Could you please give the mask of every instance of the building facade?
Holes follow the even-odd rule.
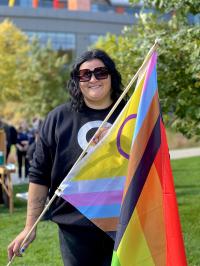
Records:
[[[74,56],[78,55],[84,51],[97,40],[99,36],[105,36],[107,33],[120,34],[125,25],[134,25],[134,15],[133,17],[134,10],[123,1],[125,5],[117,5],[110,3],[113,1],[82,1],[78,0],[72,1],[67,1],[68,5],[59,7],[57,2],[57,6],[55,9],[55,3],[51,1],[51,7],[49,1],[43,1],[39,6],[39,1],[36,9],[32,7],[33,2],[28,0],[18,0],[12,8],[1,4],[0,9],[0,22],[8,19],[29,36],[31,37],[36,35],[39,39],[41,44],[45,44],[50,39],[53,49],[62,50],[66,51]]]

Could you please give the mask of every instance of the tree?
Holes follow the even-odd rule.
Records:
[[[0,100],[2,104],[8,99],[19,99],[20,95],[21,83],[22,83],[20,73],[26,69],[26,64],[28,56],[29,46],[28,40],[26,35],[21,32],[17,27],[8,20],[4,20],[0,25]]]
[[[67,97],[67,93],[65,91],[66,80],[68,79],[68,75],[67,66],[68,58],[66,54],[60,56],[58,51],[53,50],[49,42],[45,47],[41,47],[37,39],[34,39],[32,43],[30,53],[29,64],[26,70],[22,75],[23,80],[27,82],[27,86],[24,90],[23,96],[24,100],[23,110],[30,115],[38,114],[41,116],[46,116],[46,114],[56,106],[66,101]]]
[[[172,5],[173,9],[166,20],[166,15],[148,13],[140,13],[137,18],[137,24],[131,27],[125,27],[120,36],[108,35],[97,42],[96,47],[104,49],[114,58],[123,77],[124,84],[127,84],[131,77],[137,70],[143,60],[145,55],[154,42],[157,37],[161,40],[158,52],[158,82],[161,104],[164,115],[164,119],[166,123],[171,123],[171,125],[188,137],[196,136],[200,137],[200,71],[200,30],[199,25],[189,24],[186,18],[186,14],[180,7],[178,11]],[[165,10],[169,11],[172,3],[179,5],[182,1],[174,0],[167,5],[168,1],[153,1],[155,7],[162,6],[161,12]],[[194,7],[191,3],[187,10],[189,11],[194,10],[198,11],[198,6],[194,0]],[[143,2],[150,7],[149,3],[152,2],[147,0]],[[135,3],[139,1],[131,1]]]
[[[64,91],[66,82],[68,75],[67,63],[69,61],[66,53],[52,50],[50,42],[43,47],[41,47],[37,39],[30,41],[27,36],[9,21],[7,20],[0,24],[0,91],[1,113],[3,115],[11,120],[27,118],[30,118],[36,115],[44,116],[53,108],[67,99],[67,95]]]
[[[171,1],[165,0],[153,0],[155,1],[147,0],[143,0],[142,2],[144,7],[148,7],[147,8],[151,7],[162,12],[163,13],[165,13],[173,11],[177,11],[181,13],[183,15],[181,16],[186,16],[190,13],[194,15],[198,14],[200,11],[200,9],[199,0],[169,0]],[[130,3],[135,4],[137,4],[141,1],[137,0],[129,0]]]

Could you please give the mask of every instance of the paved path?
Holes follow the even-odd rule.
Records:
[[[200,147],[196,148],[180,149],[174,150],[170,150],[170,158],[173,159],[188,158],[186,157],[200,156]],[[13,184],[20,184],[20,182],[17,176],[17,170],[16,173],[14,173],[11,175],[12,177]],[[28,183],[28,179],[23,179],[21,183]]]
[[[170,158],[173,159],[187,158],[188,157],[200,156],[200,147],[196,148],[192,148],[184,149],[171,150],[170,153]]]
[[[28,178],[20,180],[18,177],[17,172],[16,170],[16,173],[12,173],[11,176],[13,185],[18,184],[24,184],[28,183]]]

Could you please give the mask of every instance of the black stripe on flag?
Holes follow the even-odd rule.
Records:
[[[160,115],[159,115],[156,123],[150,137],[143,155],[141,160],[135,173],[135,174],[132,179],[125,197],[121,210],[118,228],[117,227],[117,232],[116,236],[115,245],[114,249],[117,250],[119,244],[129,221],[132,215],[143,188],[151,167],[153,163],[161,143],[160,124]]]

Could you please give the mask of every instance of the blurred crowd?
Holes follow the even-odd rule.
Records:
[[[30,123],[24,120],[19,123],[19,125],[15,126],[9,124],[2,119],[4,118],[0,118],[0,129],[4,130],[6,138],[6,151],[5,158],[6,164],[14,163],[17,166],[19,182],[21,182],[28,177],[28,171],[32,160],[39,131],[42,121],[39,117],[34,117]],[[15,147],[16,148],[12,148],[12,146]]]

